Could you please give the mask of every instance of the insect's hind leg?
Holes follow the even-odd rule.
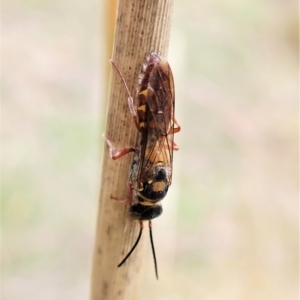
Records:
[[[132,117],[137,129],[140,131],[140,127],[137,116],[136,111],[134,107],[133,101],[133,97],[131,95],[127,84],[125,79],[123,75],[115,63],[111,58],[110,60],[109,60],[112,65],[115,69],[119,75],[121,79],[127,93],[128,97],[128,103],[129,107]]]
[[[102,135],[109,147],[109,153],[110,157],[114,160],[118,159],[127,154],[131,152],[135,152],[137,150],[134,148],[125,148],[118,150],[114,148],[111,142],[108,138],[107,139],[104,133],[103,135]]]

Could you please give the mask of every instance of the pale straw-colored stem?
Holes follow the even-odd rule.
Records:
[[[101,176],[99,209],[96,232],[92,271],[91,294],[91,300],[114,300],[125,299],[132,300],[139,299],[144,257],[143,249],[144,239],[149,238],[146,228],[140,243],[132,255],[120,269],[117,266],[134,244],[139,232],[139,222],[128,220],[127,213],[128,206],[111,199],[111,195],[125,200],[127,195],[129,167],[133,158],[132,152],[114,162],[110,157],[107,144],[103,142],[103,152]],[[135,98],[139,74],[146,55],[152,50],[161,56],[166,57],[169,43],[171,19],[173,0],[120,0],[118,4],[112,59],[123,74],[132,96]],[[117,149],[128,147],[138,147],[140,134],[136,129],[129,110],[126,92],[119,75],[111,68],[105,135]]]

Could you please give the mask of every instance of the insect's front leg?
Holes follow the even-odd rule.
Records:
[[[137,150],[134,148],[125,148],[118,150],[114,148],[110,140],[106,138],[105,134],[103,134],[103,138],[104,138],[109,147],[109,153],[110,157],[114,160],[118,159],[127,154],[131,152],[135,152]]]
[[[133,186],[130,182],[128,186],[128,190],[127,193],[128,191],[127,198],[125,199],[121,199],[113,195],[110,195],[110,198],[113,200],[115,200],[119,202],[124,204],[125,205],[130,205],[132,200],[133,192]]]

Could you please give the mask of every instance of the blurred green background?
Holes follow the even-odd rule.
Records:
[[[148,245],[145,276],[142,291],[142,299],[197,299],[222,300],[231,299],[261,300],[298,299],[298,167],[299,163],[298,152],[298,1],[220,1],[175,0],[169,59],[174,74],[176,87],[176,116],[183,130],[175,137],[180,149],[175,155],[173,186],[164,202],[164,214],[154,222],[154,236],[161,280],[155,281],[150,245]],[[107,45],[105,31],[106,4],[102,1],[86,1],[71,0],[50,1],[18,0],[2,2],[2,127],[2,194],[2,250],[1,299],[74,299],[88,299],[97,207],[106,96],[105,73],[109,66],[106,56]]]

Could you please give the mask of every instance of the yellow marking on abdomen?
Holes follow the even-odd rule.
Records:
[[[142,105],[138,107],[138,110],[141,111],[145,112],[146,110],[146,105]]]
[[[157,206],[160,201],[154,202],[156,203],[148,201],[144,201],[139,203],[142,205],[147,206]]]
[[[153,183],[153,191],[155,192],[164,191],[164,190],[166,187],[166,183],[162,181],[163,182],[157,182]]]
[[[138,94],[141,95],[145,95],[143,96],[147,97],[148,91],[148,89],[146,89],[142,91]]]

